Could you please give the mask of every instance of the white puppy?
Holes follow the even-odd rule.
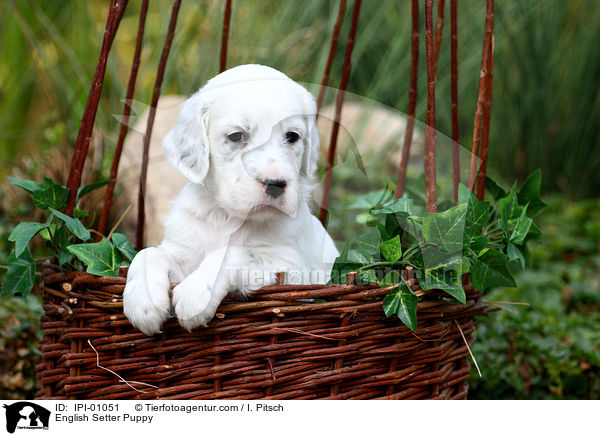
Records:
[[[170,282],[181,282],[173,289],[172,304],[180,324],[187,329],[208,324],[224,297],[233,290],[246,294],[265,285],[274,284],[276,271],[286,272],[287,283],[324,283],[328,280],[332,265],[338,253],[332,240],[318,220],[311,214],[306,201],[310,193],[309,181],[314,175],[319,155],[319,135],[315,124],[316,107],[312,94],[279,71],[261,65],[245,65],[228,70],[212,79],[183,105],[176,127],[163,139],[163,147],[168,161],[191,181],[180,193],[165,223],[165,237],[159,246],[141,250],[131,264],[124,293],[124,313],[133,325],[149,335],[160,332],[161,326],[170,315],[171,305],[169,294]]]

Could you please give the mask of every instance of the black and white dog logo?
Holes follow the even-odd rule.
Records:
[[[9,433],[14,433],[16,428],[23,429],[48,429],[49,421],[51,412],[43,407],[33,403],[24,401],[20,401],[9,405],[4,405],[6,416],[6,428]]]

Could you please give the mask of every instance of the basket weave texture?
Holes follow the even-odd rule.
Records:
[[[428,295],[418,306],[418,328],[415,335],[395,317],[386,318],[382,308],[382,298],[390,290],[371,285],[278,285],[262,288],[246,301],[226,299],[207,328],[199,328],[190,333],[180,327],[174,318],[165,323],[162,334],[148,337],[130,325],[122,312],[122,295],[126,277],[96,277],[82,272],[60,273],[47,270],[43,274],[45,315],[42,319],[42,360],[37,369],[42,386],[38,399],[418,399],[466,399],[468,387],[466,381],[470,373],[469,352],[460,330],[469,342],[476,327],[475,315],[484,315],[489,311],[478,291],[467,285],[467,304],[461,305]]]

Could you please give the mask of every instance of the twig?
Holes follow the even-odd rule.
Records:
[[[515,305],[521,306],[525,306],[529,307],[531,305],[528,303],[518,302],[500,301],[486,301],[486,303],[495,304]]]
[[[128,381],[115,372],[107,368],[100,365],[99,354],[96,349],[92,344],[90,339],[86,340],[90,346],[96,354],[97,367],[98,367],[111,373],[120,379],[120,381],[128,385],[129,387],[137,392],[143,393],[147,393],[150,391],[143,391],[136,388],[131,384],[133,383],[146,386],[151,387],[155,389],[159,389],[157,386],[143,382],[133,381]]]
[[[480,377],[482,377],[482,375],[476,360],[472,352],[464,334],[462,329],[456,319],[454,321],[464,341],[470,355],[474,363]]]
[[[493,10],[494,4],[493,0],[487,0],[487,8],[485,26],[484,38],[478,95],[474,121],[472,152],[470,164],[469,178],[469,182],[468,186],[471,191],[475,193],[475,183],[477,168],[477,159],[479,156],[479,151],[481,140],[481,129],[482,119],[484,115],[484,106],[487,99],[488,89],[488,76],[490,63],[489,58],[491,51],[493,28]]]
[[[291,328],[277,327],[273,328],[292,332],[293,333],[301,334],[323,339],[335,341],[338,339],[331,338],[324,336],[314,334],[302,331],[302,330]]]
[[[437,77],[437,67],[442,37],[445,0],[438,0],[437,16],[436,23],[435,39],[434,52],[434,73]]]
[[[143,141],[143,146],[142,163],[139,181],[138,202],[138,213],[136,241],[136,249],[140,250],[144,247],[145,215],[145,199],[144,199],[149,158],[149,150],[152,131],[156,113],[157,106],[166,65],[168,57],[174,36],[181,0],[174,0],[167,35],[162,51],[157,71],[149,112],[146,130]]]
[[[340,2],[337,19],[333,31],[329,54],[328,57],[325,70],[323,76],[319,93],[317,100],[317,112],[319,111],[322,104],[326,86],[327,86],[330,72],[337,45],[340,30],[346,7],[346,0],[340,0]]]
[[[450,332],[450,328],[448,328],[439,338],[431,339],[424,339],[420,338],[417,334],[411,331],[412,334],[419,340],[423,342],[433,342],[438,341],[442,339]]]
[[[519,312],[513,309],[511,309],[507,307],[497,304],[492,304],[492,306],[497,307],[503,310],[505,310],[509,312],[514,314],[518,314]]]
[[[327,222],[328,208],[333,166],[341,117],[342,107],[346,88],[348,83],[351,70],[351,60],[358,23],[361,4],[361,0],[355,0],[351,25],[348,37],[342,75],[340,86],[337,97],[335,116],[329,145],[327,166],[325,176],[323,195],[319,218],[322,224],[326,227]]]
[[[77,191],[81,183],[82,174],[88,150],[93,127],[102,89],[108,56],[120,22],[125,12],[128,0],[111,0],[102,46],[96,69],[89,93],[75,144],[75,148],[71,164],[67,185],[70,190],[69,198],[65,213],[70,216],[72,216],[76,201],[76,197]]]
[[[424,163],[425,169],[425,181],[427,212],[432,213],[437,212],[436,160],[436,149],[435,96],[436,79],[434,67],[433,50],[432,16],[433,12],[433,0],[426,0],[425,6],[426,37],[427,73],[428,84],[427,91],[427,107],[426,126],[425,149]]]
[[[397,187],[395,197],[400,198],[404,193],[407,168],[410,152],[414,127],[417,92],[418,61],[419,57],[419,9],[418,0],[412,0],[412,34],[411,57],[411,75],[409,93],[409,100],[407,114],[407,121],[405,134],[400,165],[398,171],[398,176]]]
[[[126,209],[115,223],[109,233],[106,239],[110,239],[112,235],[117,228],[131,209],[133,206],[133,204],[130,204]]]
[[[122,123],[120,127],[119,135],[111,169],[110,176],[111,181],[107,187],[104,205],[98,226],[98,231],[104,235],[107,226],[107,222],[112,202],[123,146],[128,130],[127,120],[130,114],[131,108],[131,102],[133,98],[139,68],[143,37],[148,6],[148,0],[143,0],[141,6],[136,45],[132,62],[123,113]]]
[[[453,170],[454,196],[455,204],[458,204],[458,187],[460,180],[459,136],[458,109],[458,72],[457,61],[458,57],[457,24],[457,0],[451,0],[450,8],[451,16],[451,102],[452,124],[453,158]]]
[[[227,56],[228,44],[228,40],[230,24],[231,12],[231,0],[226,0],[221,38],[220,66],[219,71],[221,72],[225,71],[226,67]]]

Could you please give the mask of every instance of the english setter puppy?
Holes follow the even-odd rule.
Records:
[[[338,252],[331,238],[318,220],[311,214],[307,202],[319,155],[319,137],[315,122],[317,110],[313,96],[304,88],[277,70],[262,65],[243,65],[228,70],[216,76],[183,104],[176,126],[163,139],[163,148],[168,161],[191,181],[183,188],[165,222],[165,237],[158,247],[147,248],[139,252],[130,265],[123,299],[124,313],[133,325],[148,335],[158,333],[173,308],[180,324],[189,331],[212,320],[220,303],[229,292],[236,291],[246,294],[265,285],[274,284],[276,272],[286,272],[287,283],[326,283]],[[171,282],[180,282],[173,290],[171,302],[169,292]]]

